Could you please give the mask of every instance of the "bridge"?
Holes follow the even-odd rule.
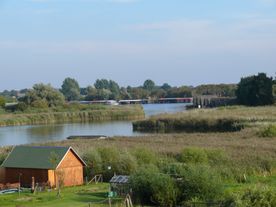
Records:
[[[193,103],[193,98],[191,97],[187,97],[189,98],[168,98],[150,99],[133,99],[114,101],[116,100],[104,100],[86,101],[73,101],[69,103],[91,104],[101,104],[112,105],[116,105],[121,104],[119,105],[137,104],[157,104],[176,103]]]
[[[160,98],[153,102],[156,103],[193,103],[193,98],[191,97],[187,98]]]
[[[119,104],[125,105],[123,104],[147,104],[151,103],[155,104],[160,103],[158,104],[173,103],[193,103],[193,98],[191,97],[187,98],[167,98],[151,99],[143,99],[127,100],[121,100],[120,99]]]

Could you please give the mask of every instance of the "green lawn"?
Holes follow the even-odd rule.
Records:
[[[100,202],[107,199],[107,195],[109,184],[105,183],[101,184],[95,184],[84,186],[65,188],[62,189],[60,198],[56,197],[57,193],[56,191],[46,192],[39,192],[35,195],[29,192],[23,192],[19,197],[18,193],[14,194],[4,195],[0,195],[0,206],[11,207],[46,207],[50,206],[61,207],[88,207],[88,203],[91,202],[91,207],[100,207],[107,206],[107,202],[101,203]],[[120,202],[119,198],[118,200],[113,200],[113,203]]]

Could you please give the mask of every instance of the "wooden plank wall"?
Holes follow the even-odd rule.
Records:
[[[0,183],[5,183],[5,168],[0,168]]]
[[[83,183],[83,165],[82,163],[76,156],[72,151],[69,151],[66,156],[61,163],[57,170],[58,172],[59,170],[60,174],[63,174],[63,180],[64,186],[69,186],[82,185]]]
[[[63,178],[63,185],[66,186],[75,186],[82,185],[83,183],[83,168],[82,166],[80,167],[63,168],[58,170],[57,171],[57,176],[61,175]]]
[[[31,186],[32,182],[32,177],[36,178],[35,179],[35,182],[42,183],[46,183],[48,180],[48,170],[38,169],[24,169],[10,168],[6,168],[6,182],[9,183],[15,183],[19,182],[19,175],[21,175],[20,177],[22,186],[27,187]]]

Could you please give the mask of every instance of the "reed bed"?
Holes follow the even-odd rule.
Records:
[[[59,123],[76,122],[88,122],[92,121],[115,120],[128,120],[139,119],[144,118],[144,113],[142,107],[138,106],[119,106],[117,107],[112,106],[100,109],[96,109],[90,110],[89,109],[83,110],[71,110],[59,112],[47,112],[25,113],[17,113],[19,114],[12,113],[8,114],[0,115],[0,126],[7,126],[24,125],[47,124]]]
[[[270,123],[276,122],[276,106],[258,107],[230,106],[232,107],[221,107],[213,109],[197,109],[175,114],[164,114],[151,117],[145,120],[139,121],[133,123],[134,130],[138,131],[157,132],[172,132],[176,131],[193,132],[226,132],[239,131],[245,127],[250,126],[255,126],[264,125]]]

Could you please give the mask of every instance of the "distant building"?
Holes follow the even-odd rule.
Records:
[[[57,186],[57,180],[60,179],[64,186],[68,186],[83,185],[83,168],[87,165],[76,152],[72,147],[56,147],[34,146],[15,146],[11,152],[3,163],[1,167],[4,168],[4,177],[5,183],[19,183],[20,181],[21,186],[30,187],[32,184],[33,178],[35,183],[47,183],[51,187]]]

